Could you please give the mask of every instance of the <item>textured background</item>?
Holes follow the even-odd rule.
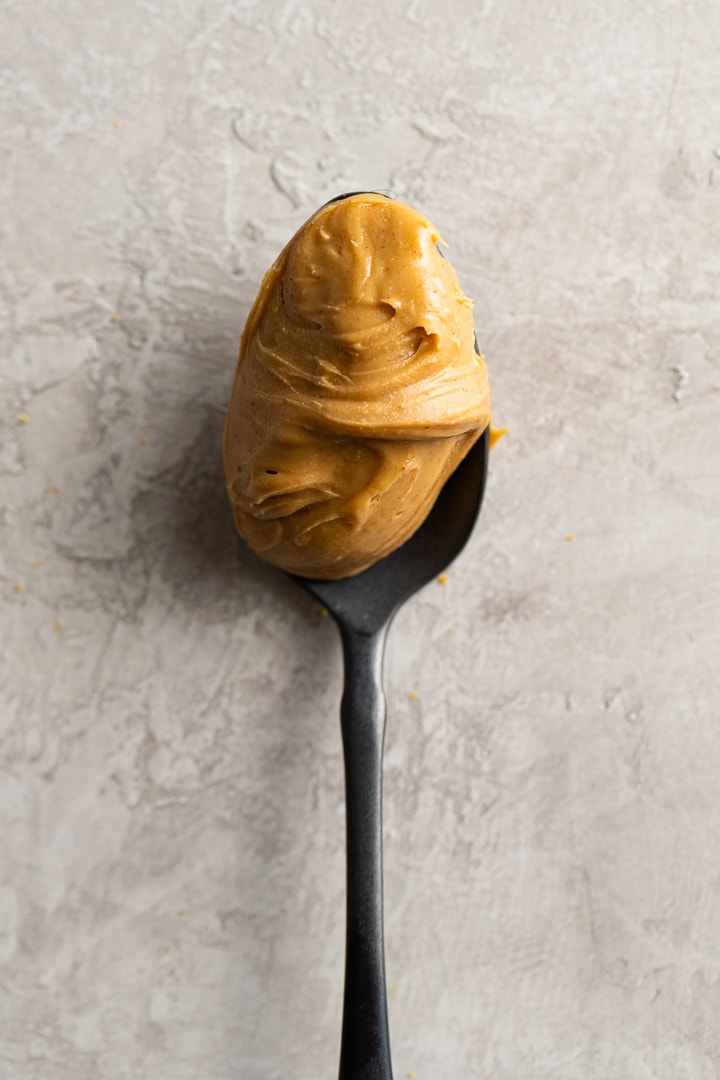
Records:
[[[431,584],[400,613],[391,636],[386,675],[390,711],[386,776],[388,972],[396,1075],[424,1080],[709,1080],[720,1075],[720,694],[716,670],[720,648],[720,9],[713,0],[481,1],[339,4],[131,0],[115,10],[99,0],[5,0],[0,7],[0,138],[2,347],[0,377],[0,1076],[6,1080],[315,1080],[336,1075],[342,974],[344,869],[341,759],[337,715],[342,676],[336,630],[307,597],[239,549],[225,503],[218,446],[240,330],[263,271],[291,233],[324,199],[348,189],[389,188],[427,213],[443,232],[466,292],[476,298],[478,335],[489,363],[496,421],[513,428],[494,453],[486,502],[476,535],[444,585]]]

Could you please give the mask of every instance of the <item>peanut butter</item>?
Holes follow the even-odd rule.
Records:
[[[490,422],[486,366],[475,348],[471,306],[450,263],[440,255],[437,231],[421,213],[381,195],[365,192],[326,204],[296,233],[266,275],[246,322],[225,429],[224,454],[226,481],[238,531],[261,557],[281,568],[308,577],[334,579],[354,575],[403,544],[427,516],[443,483]]]

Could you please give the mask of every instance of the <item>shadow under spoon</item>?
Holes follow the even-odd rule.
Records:
[[[389,624],[403,602],[444,570],[461,551],[470,536],[480,508],[486,482],[490,429],[486,430],[446,482],[424,524],[402,547],[358,575],[337,581],[321,581],[290,575],[328,609],[339,627],[343,645],[345,678],[340,712],[345,765],[347,857],[346,965],[339,1080],[392,1080],[384,956],[382,856],[382,762],[386,717],[386,702],[383,689],[383,659]]]

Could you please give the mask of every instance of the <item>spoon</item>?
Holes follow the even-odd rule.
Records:
[[[392,1080],[384,956],[382,860],[382,761],[387,707],[382,684],[384,649],[391,620],[404,601],[443,571],[465,546],[478,515],[486,481],[490,429],[486,430],[442,488],[434,507],[421,527],[402,547],[356,576],[335,581],[321,581],[290,575],[328,609],[339,627],[344,652],[345,682],[341,706],[341,724],[345,764],[347,857],[346,964],[339,1080]]]

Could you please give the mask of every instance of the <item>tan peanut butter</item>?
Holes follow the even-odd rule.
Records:
[[[439,253],[437,229],[420,213],[382,195],[366,192],[327,204],[301,227],[266,274],[245,326],[225,429],[224,454],[226,481],[238,531],[259,555],[280,568],[309,577],[333,579],[354,575],[403,544],[424,521],[444,482],[490,422],[487,374],[482,357],[475,351],[471,303],[462,292],[454,269]]]

